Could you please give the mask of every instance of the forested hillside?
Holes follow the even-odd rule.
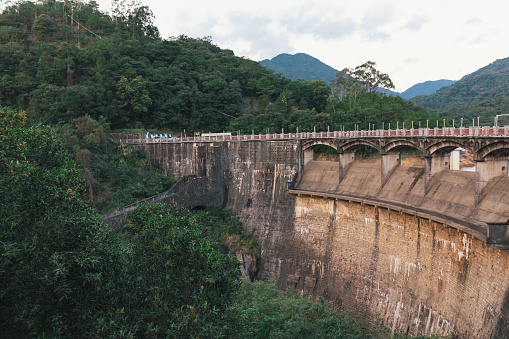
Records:
[[[254,119],[272,111],[271,102],[279,119],[289,121],[292,112],[303,111],[310,115],[341,113],[332,118],[338,125],[347,125],[351,122],[366,124],[381,124],[382,120],[401,119],[408,111],[417,112],[420,118],[425,118],[426,113],[412,105],[405,104],[397,98],[391,99],[390,107],[406,106],[405,111],[391,112],[368,122],[365,106],[357,107],[358,96],[343,107],[336,102],[346,98],[332,96],[330,86],[324,81],[290,80],[272,72],[253,61],[235,56],[233,51],[223,49],[213,44],[210,38],[196,39],[182,35],[163,40],[152,22],[153,14],[147,6],[136,6],[117,8],[112,16],[100,12],[96,3],[48,1],[42,3],[22,2],[8,8],[0,15],[0,106],[27,111],[28,121],[54,124],[69,123],[88,114],[94,120],[107,122],[113,128],[155,128],[170,131],[208,131],[237,130],[238,122],[233,119],[250,115]],[[368,110],[378,110],[385,105],[382,101]],[[251,126],[264,132],[267,126]]]
[[[420,105],[421,104],[430,109],[443,111],[444,115],[457,121],[461,118],[464,118],[471,123],[471,119],[476,119],[480,117],[481,123],[493,125],[495,115],[509,113],[509,58],[498,60],[464,77],[453,85],[441,89],[432,95],[416,97],[410,100]]]
[[[185,36],[161,39],[152,22],[153,14],[148,7],[129,7],[111,17],[99,11],[96,2],[74,4],[70,2],[51,1],[38,4],[22,2],[5,10],[0,17],[0,85],[2,89],[0,96],[0,106],[27,110],[29,120],[52,124],[71,121],[86,114],[96,120],[101,117],[115,128],[142,126],[164,128],[172,130],[223,130],[231,119],[258,108],[277,98],[292,81],[275,75],[254,61],[236,57],[232,51],[219,48],[208,38],[196,39]],[[301,104],[300,108],[318,110],[311,95],[313,85],[298,83],[299,92],[287,98]]]

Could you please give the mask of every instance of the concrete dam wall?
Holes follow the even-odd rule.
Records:
[[[292,288],[306,293],[313,298],[321,296],[337,308],[361,311],[371,316],[379,313],[388,327],[415,335],[433,333],[462,338],[496,338],[509,337],[509,252],[489,246],[489,223],[504,225],[509,217],[509,176],[497,177],[489,183],[480,202],[474,200],[475,174],[446,170],[435,175],[428,190],[424,186],[423,168],[400,166],[393,170],[382,188],[379,164],[350,163],[340,184],[337,163],[309,161],[304,167],[304,156],[299,140],[284,141],[268,141],[162,144],[138,144],[155,164],[171,176],[180,177],[192,175],[209,177],[212,184],[225,188],[223,207],[230,208],[256,236],[261,248],[262,274],[276,280],[280,289]]]

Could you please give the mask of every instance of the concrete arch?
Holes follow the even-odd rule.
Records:
[[[395,140],[382,147],[382,151],[386,154],[400,154],[403,149],[408,147],[423,151],[423,149],[417,144],[413,142],[403,139],[398,139],[400,140]]]
[[[491,143],[481,148],[476,152],[474,153],[475,155],[475,160],[479,161],[483,161],[488,155],[491,155],[495,157],[505,157],[509,156],[509,142],[505,141],[499,141],[501,142],[497,142]]]
[[[426,147],[426,153],[430,155],[437,153],[437,154],[448,153],[452,151],[457,148],[462,148],[473,153],[475,152],[469,147],[469,145],[451,140],[444,140],[439,142],[438,142]]]
[[[303,151],[311,149],[319,145],[325,145],[330,147],[336,150],[338,150],[338,148],[337,141],[335,141],[328,139],[311,139],[313,140],[308,140],[307,142],[302,144],[302,149]]]
[[[349,141],[341,145],[338,149],[338,153],[348,153],[355,152],[356,149],[362,146],[367,146],[372,147],[380,151],[380,146],[376,143],[368,140],[362,139],[354,139],[356,140]]]

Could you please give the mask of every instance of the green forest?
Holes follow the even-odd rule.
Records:
[[[392,333],[376,319],[366,320],[363,315],[334,311],[322,300],[316,303],[291,291],[280,293],[273,282],[262,280],[253,283],[239,278],[237,258],[219,253],[220,244],[258,251],[256,241],[244,231],[239,221],[227,212],[212,208],[194,213],[175,205],[143,205],[131,215],[127,232],[116,231],[102,221],[99,215],[168,189],[176,182],[151,166],[145,155],[107,137],[112,131],[140,132],[155,131],[175,133],[203,131],[239,131],[243,133],[352,129],[438,119],[442,125],[442,118],[411,102],[372,90],[377,86],[392,87],[389,75],[379,73],[372,62],[341,71],[334,82],[290,80],[212,43],[212,39],[183,36],[161,39],[149,7],[135,5],[119,6],[110,16],[98,10],[97,2],[39,1],[20,1],[4,10],[0,18],[0,338],[120,338],[127,337],[182,338],[197,337],[310,338],[407,338],[406,334]]]
[[[398,97],[379,95],[362,84],[351,91],[344,92],[343,73],[338,73],[338,79],[331,84],[320,81],[293,81],[266,69],[254,61],[235,56],[233,51],[220,48],[212,43],[211,38],[191,38],[183,35],[162,40],[153,22],[153,14],[148,7],[121,7],[113,18],[99,11],[97,3],[46,1],[40,3],[22,2],[5,10],[0,17],[0,106],[27,111],[28,123],[57,124],[71,123],[84,115],[109,123],[112,129],[143,128],[172,132],[221,131],[234,131],[265,132],[267,128],[277,133],[282,128],[289,131],[310,130],[315,124],[318,131],[329,126],[333,130],[354,128],[356,124],[361,128],[405,121],[435,119],[421,106],[417,106]],[[357,68],[349,75],[362,79],[376,74],[376,69],[368,62],[371,67]]]

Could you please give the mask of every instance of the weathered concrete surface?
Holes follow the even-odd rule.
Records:
[[[285,236],[287,246],[298,252],[297,259],[285,250],[281,252],[280,261],[289,263],[279,270],[278,283],[281,288],[288,285],[315,295],[322,295],[340,307],[364,310],[369,314],[380,313],[388,326],[394,329],[401,329],[415,335],[432,333],[465,338],[509,337],[508,317],[509,301],[509,252],[491,248],[478,238],[487,237],[487,222],[501,223],[499,230],[506,237],[509,214],[509,176],[498,177],[488,185],[480,205],[475,202],[475,173],[446,170],[435,175],[426,194],[424,168],[405,166],[396,167],[381,189],[380,164],[351,163],[341,185],[334,180],[338,163],[310,162],[306,166],[302,180],[294,189],[298,192],[311,191],[314,196],[297,196],[293,225],[294,229]],[[444,222],[436,222],[399,212],[398,207],[412,205],[414,211],[423,211],[432,217],[439,215],[446,216]],[[464,221],[468,228],[447,227],[451,220]],[[363,203],[344,201],[345,196],[360,197]],[[332,199],[318,198],[319,192],[327,192]],[[312,288],[304,281],[316,281]]]
[[[372,315],[379,311],[389,327],[413,334],[436,333],[465,338],[496,338],[509,337],[509,252],[487,247],[480,237],[488,238],[487,221],[504,223],[508,218],[509,178],[501,177],[489,182],[483,192],[483,199],[478,206],[468,193],[475,189],[475,179],[472,174],[446,170],[433,176],[427,195],[423,168],[396,166],[381,189],[381,165],[352,163],[347,165],[343,181],[339,184],[338,164],[309,162],[303,176],[298,177],[305,160],[298,141],[218,143],[209,147],[197,144],[145,145],[145,152],[170,175],[178,177],[191,174],[215,176],[217,169],[224,174],[225,192],[224,206],[231,209],[257,237],[261,248],[261,273],[276,280],[281,290],[290,287],[307,292],[312,297],[323,296],[334,306],[344,309],[357,309]],[[314,197],[287,194],[288,182],[295,182],[297,189],[313,191]],[[468,233],[461,231],[461,222],[480,227]],[[435,213],[436,220],[444,218],[442,223],[422,218],[426,213]],[[350,201],[333,198],[334,194],[352,197]],[[401,210],[386,208],[400,203]],[[423,210],[414,214],[407,206]],[[377,200],[377,205],[363,202]],[[446,227],[453,223],[456,228]]]
[[[336,306],[345,309],[357,309],[373,315],[378,312],[391,329],[400,329],[413,335],[434,333],[465,338],[488,338],[493,335],[497,322],[507,320],[507,306],[504,302],[504,297],[509,285],[509,257],[507,252],[489,248],[482,242],[469,235],[433,222],[390,210],[346,201],[301,196],[296,198],[295,214],[292,226],[283,236],[286,245],[277,248],[278,264],[275,276],[281,289],[290,286],[315,296],[322,295]]]
[[[506,195],[509,188],[509,176],[500,176],[492,180],[486,188],[480,201],[476,201],[476,174],[472,172],[447,170],[435,174],[426,192],[424,172],[424,168],[411,166],[397,166],[381,188],[380,164],[368,163],[353,163],[349,165],[346,175],[339,185],[337,178],[339,165],[335,162],[313,161],[306,165],[302,179],[295,189],[304,191],[332,193],[393,203],[398,206],[409,207],[415,210],[443,216],[447,219],[452,219],[471,224],[473,231],[478,233],[482,237],[487,237],[487,223],[505,223],[509,218],[509,196]]]
[[[165,203],[167,204],[176,203],[189,209],[211,205],[221,206],[224,200],[225,192],[224,186],[217,185],[207,177],[201,177],[189,176],[181,179],[169,190],[158,195],[137,202],[110,213],[101,216],[105,222],[109,224],[116,229],[120,229],[128,223],[130,213],[136,209],[140,205],[144,203]]]
[[[171,189],[166,192],[125,207],[121,209],[102,216],[104,220],[116,228],[123,226],[126,222],[130,213],[141,203],[148,202],[157,202],[168,203],[175,202],[190,209],[201,206],[213,205],[222,206],[225,199],[226,189],[227,145],[218,145],[211,147],[188,144],[175,144],[171,147],[164,147],[164,144],[141,144],[134,147],[141,148],[154,164],[165,171],[166,175],[181,178]]]

